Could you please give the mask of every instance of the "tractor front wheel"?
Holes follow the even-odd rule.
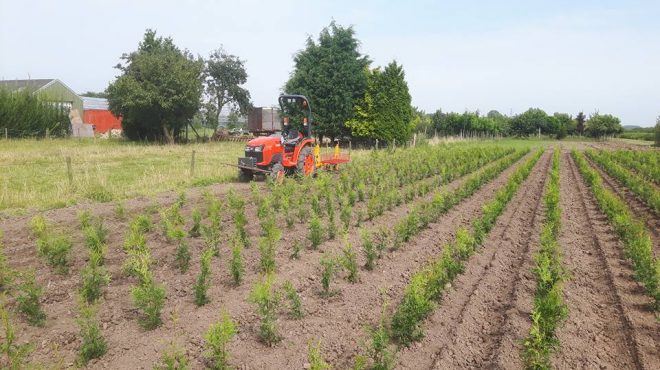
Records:
[[[296,171],[299,175],[306,176],[314,176],[316,171],[316,164],[314,155],[310,146],[306,146],[300,151],[297,162]]]
[[[238,176],[239,182],[247,182],[252,181],[254,177],[254,173],[252,171],[243,169],[241,168],[239,171]]]

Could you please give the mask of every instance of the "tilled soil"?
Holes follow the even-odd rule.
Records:
[[[564,263],[571,275],[565,285],[564,292],[569,311],[568,317],[556,332],[562,348],[554,355],[553,363],[557,368],[566,369],[582,368],[645,369],[660,369],[660,331],[652,310],[651,302],[633,276],[631,267],[623,255],[623,246],[616,236],[606,218],[599,209],[588,188],[581,177],[572,157],[566,152],[562,154],[562,164],[560,176],[561,186],[562,228],[559,244],[564,256]]]
[[[490,368],[501,366],[509,368],[521,368],[518,339],[529,329],[528,319],[534,290],[534,279],[531,273],[532,262],[531,253],[537,244],[541,221],[541,200],[551,159],[551,152],[547,150],[499,218],[482,247],[469,261],[463,274],[456,279],[451,289],[446,292],[435,312],[424,324],[425,337],[420,343],[401,351],[398,358],[400,367],[409,369]]]
[[[660,216],[652,209],[638,196],[611,176],[599,165],[588,157],[585,157],[592,167],[597,170],[601,177],[606,188],[618,195],[621,199],[625,201],[635,217],[644,221],[646,224],[651,236],[654,251],[657,256],[660,252]]]
[[[46,289],[42,301],[49,318],[45,328],[35,328],[15,319],[19,341],[31,341],[36,347],[31,359],[44,365],[60,364],[64,367],[73,366],[80,341],[75,320],[77,313],[75,301],[80,271],[88,260],[77,218],[78,210],[87,209],[103,217],[110,232],[106,265],[113,279],[100,306],[99,317],[109,350],[103,358],[91,361],[87,368],[132,369],[151,369],[165,350],[175,344],[187,354],[192,368],[205,368],[203,335],[224,309],[239,323],[239,333],[228,346],[233,366],[243,369],[294,369],[307,367],[307,344],[320,339],[323,357],[336,368],[349,368],[366,341],[366,326],[378,323],[384,298],[392,306],[399,302],[411,275],[442,252],[443,245],[453,239],[456,229],[469,224],[528,155],[434,222],[398,250],[387,252],[373,271],[360,270],[360,283],[350,284],[339,273],[331,284],[336,294],[328,298],[320,296],[320,257],[340,254],[344,244],[341,237],[323,243],[317,251],[304,249],[299,260],[289,260],[294,240],[307,245],[308,225],[297,223],[292,230],[284,229],[276,259],[278,286],[289,279],[302,296],[305,317],[299,321],[288,318],[284,307],[276,322],[284,340],[271,348],[258,340],[259,320],[247,298],[252,287],[260,279],[257,243],[260,230],[254,204],[247,202],[248,230],[254,246],[244,250],[245,276],[241,286],[233,286],[229,272],[229,238],[234,228],[227,211],[223,217],[224,234],[220,258],[212,261],[211,303],[199,308],[193,304],[193,285],[199,270],[199,256],[204,248],[202,238],[189,238],[193,258],[190,271],[182,275],[173,265],[175,246],[165,240],[158,226],[147,237],[153,255],[155,280],[167,287],[167,300],[162,316],[164,325],[152,331],[141,330],[129,291],[136,279],[122,275],[121,266],[127,257],[122,248],[128,221],[115,218],[112,204],[88,204],[44,213],[53,224],[71,234],[75,243],[70,275],[62,276],[52,273],[36,254],[35,242],[28,232],[29,217],[14,217],[0,220],[0,227],[5,233],[5,251],[14,269],[36,268],[37,281]],[[447,291],[435,313],[424,323],[425,339],[397,353],[397,368],[521,368],[520,341],[527,334],[536,280],[531,272],[543,217],[542,197],[552,154],[547,150],[498,220],[482,248],[470,259],[464,272]],[[635,282],[619,242],[578,173],[569,155],[563,152],[561,174],[562,230],[560,242],[566,267],[572,272],[564,291],[570,312],[558,333],[562,347],[552,360],[556,368],[660,368],[659,329],[642,288]],[[417,203],[431,198],[434,192],[362,224],[367,229],[392,226]],[[166,193],[154,200],[143,198],[125,203],[130,216],[143,212],[154,202],[161,208],[174,202],[176,193]],[[182,213],[187,221],[193,208],[206,209],[199,189],[190,190]],[[210,193],[223,198],[231,187],[249,199],[249,185],[243,184],[209,186]],[[361,253],[358,229],[352,226],[346,239]],[[446,191],[456,189],[466,178],[460,178],[445,186]],[[358,209],[365,210],[364,202],[354,208],[353,223]],[[359,253],[358,262],[363,266],[365,258]]]
[[[353,317],[335,319],[325,310],[333,304],[339,306],[346,305],[352,294],[344,292],[328,299],[318,297],[320,289],[319,257],[330,252],[337,254],[344,244],[337,240],[323,242],[318,251],[302,250],[300,260],[290,260],[291,247],[296,239],[307,245],[307,225],[298,224],[291,230],[285,230],[277,256],[278,282],[291,280],[301,293],[307,317],[298,322],[281,315],[278,322],[284,340],[274,348],[266,347],[257,340],[258,322],[254,308],[247,301],[250,289],[260,279],[258,271],[259,255],[256,245],[260,229],[255,206],[248,201],[246,212],[249,220],[248,231],[255,246],[244,250],[245,275],[243,284],[237,287],[232,285],[228,267],[229,251],[228,235],[234,230],[229,214],[225,212],[223,224],[227,238],[221,245],[221,258],[212,262],[213,276],[209,295],[212,302],[198,309],[193,303],[193,285],[199,269],[199,257],[204,247],[201,238],[189,239],[193,258],[189,273],[181,274],[172,266],[176,247],[165,240],[158,227],[148,235],[148,244],[152,250],[155,280],[167,287],[167,300],[162,316],[164,324],[156,330],[142,331],[137,324],[138,313],[134,308],[129,292],[136,280],[121,274],[121,267],[127,256],[121,248],[129,220],[117,220],[113,214],[113,206],[108,204],[95,205],[91,208],[85,205],[45,212],[47,219],[58,229],[66,230],[75,240],[70,274],[63,276],[53,274],[36,255],[35,242],[28,232],[29,217],[1,220],[0,226],[5,232],[5,243],[12,267],[17,269],[36,268],[37,282],[46,288],[42,302],[49,318],[45,328],[34,328],[19,322],[21,340],[29,340],[37,345],[32,360],[48,364],[58,357],[66,365],[72,365],[80,342],[77,332],[75,296],[79,282],[79,273],[86,263],[87,255],[79,229],[77,215],[80,210],[89,209],[96,215],[102,216],[109,231],[106,265],[113,281],[104,290],[104,300],[100,308],[99,317],[109,350],[103,358],[90,363],[89,368],[151,368],[165,349],[176,343],[188,353],[194,367],[203,367],[203,336],[210,324],[218,320],[221,310],[227,310],[239,324],[240,330],[229,349],[233,356],[232,362],[243,367],[259,368],[270,367],[301,367],[306,360],[308,340],[322,338],[329,361],[338,361],[344,351],[357,351],[357,337],[363,330],[363,322]],[[127,203],[126,208],[132,215],[143,212],[153,204],[163,207],[173,203],[178,195],[167,193],[154,200],[138,199]],[[356,335],[353,342],[335,346],[335,342],[324,339],[338,323],[353,323]],[[412,205],[404,204],[363,225],[369,229],[379,225],[390,225],[406,214]],[[193,207],[203,208],[200,189],[187,193],[187,201],[181,213],[188,221]],[[229,186],[220,185],[209,188],[213,194],[223,198],[231,186],[249,199],[249,187],[245,183]],[[358,247],[360,238],[355,227],[348,235],[350,243]],[[375,285],[366,283],[353,285],[372,293]],[[461,178],[446,186],[447,191],[454,189],[463,182]],[[388,270],[378,265],[386,280],[391,276]],[[397,253],[392,253],[385,258],[397,261]],[[338,288],[345,284],[337,276]],[[365,210],[364,202],[354,208]],[[371,312],[372,306],[362,306],[364,310]],[[431,198],[430,194],[412,203]],[[157,226],[158,219],[156,215],[152,218]]]

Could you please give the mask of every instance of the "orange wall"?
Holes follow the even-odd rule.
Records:
[[[83,122],[95,125],[95,133],[104,133],[111,129],[121,129],[121,118],[116,117],[108,110],[85,110],[83,117]]]

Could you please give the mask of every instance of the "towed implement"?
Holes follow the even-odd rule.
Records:
[[[321,156],[320,146],[312,136],[313,119],[309,101],[304,95],[281,95],[278,99],[281,111],[283,112],[281,132],[262,137],[256,138],[248,142],[245,148],[245,156],[238,159],[239,180],[244,182],[252,180],[256,174],[271,176],[274,180],[281,181],[287,175],[314,176],[318,168],[329,167],[336,169],[339,164],[346,163],[350,160],[350,155],[342,155],[337,144],[332,154]],[[297,128],[291,127],[287,113],[293,109],[296,115],[302,115],[302,125]]]

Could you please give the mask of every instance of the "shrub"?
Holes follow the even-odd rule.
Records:
[[[366,229],[360,230],[360,234],[362,241],[362,246],[363,252],[366,258],[365,268],[370,271],[375,267],[375,261],[379,256],[379,252],[376,248],[371,238],[370,234]]]
[[[219,256],[220,233],[218,229],[212,226],[202,225],[201,229],[202,231],[202,236],[204,240],[204,243],[207,249],[211,249],[215,256]]]
[[[141,284],[132,288],[131,292],[135,306],[143,313],[140,319],[140,325],[147,330],[152,330],[159,326],[162,322],[160,314],[165,302],[166,295],[165,288],[159,286],[155,283],[151,272],[148,266],[143,265],[137,271],[141,277]]]
[[[320,262],[322,269],[321,283],[322,285],[322,291],[321,295],[327,297],[333,294],[330,289],[330,285],[336,269],[337,265],[337,261],[335,257],[328,257],[322,256]]]
[[[230,262],[230,269],[234,284],[237,286],[242,282],[242,278],[244,271],[242,253],[242,244],[235,239],[233,244],[232,251],[232,256]]]
[[[317,213],[313,212],[312,216],[309,223],[309,238],[311,243],[312,249],[317,249],[320,244],[322,240],[322,236],[321,223]]]
[[[188,235],[192,237],[199,237],[200,235],[201,221],[202,217],[201,212],[197,209],[193,209],[192,214],[193,225],[189,231]]]
[[[33,347],[30,343],[22,344],[16,343],[16,333],[10,319],[9,313],[4,304],[4,297],[0,297],[0,321],[3,327],[4,337],[0,345],[0,352],[6,360],[4,362],[0,360],[0,365],[9,370],[18,370],[26,368],[25,360],[30,351],[32,351]]]
[[[340,220],[342,221],[343,227],[345,231],[349,229],[350,225],[351,217],[351,211],[352,213],[351,205],[348,200],[346,200],[341,203]]]
[[[31,219],[30,224],[30,230],[33,236],[39,238],[44,235],[48,226],[45,217],[42,215],[36,215]]]
[[[331,369],[330,365],[323,359],[321,352],[321,345],[320,341],[315,344],[311,340],[308,346],[308,361],[310,365],[310,370],[322,370]]]
[[[231,189],[228,194],[228,199],[234,214],[232,214],[235,226],[239,239],[242,243],[244,248],[249,248],[249,238],[245,227],[247,224],[247,218],[245,214],[245,202],[240,196],[236,195],[233,189]]]
[[[302,304],[301,298],[291,282],[287,281],[283,286],[289,303],[289,314],[292,318],[299,319],[303,317]]]
[[[367,353],[373,363],[370,369],[379,370],[389,370],[395,368],[395,356],[390,347],[390,341],[391,339],[387,321],[386,310],[387,304],[384,304],[378,326],[366,328],[369,336],[369,343],[367,346]]]
[[[194,286],[195,296],[195,305],[200,306],[207,304],[209,301],[207,293],[208,289],[210,285],[210,273],[211,275],[210,264],[214,253],[212,249],[206,249],[203,253],[200,259],[200,273],[197,278],[196,282]]]
[[[101,295],[101,286],[109,284],[111,278],[99,261],[101,257],[95,253],[91,253],[88,265],[83,268],[81,272],[81,282],[82,282],[80,290],[81,297],[88,303],[94,303]]]
[[[70,238],[64,235],[48,234],[45,235],[37,241],[37,248],[39,255],[45,257],[48,265],[53,268],[55,272],[62,274],[68,273],[69,254],[71,250],[72,246]]]
[[[352,283],[356,283],[358,280],[358,270],[357,257],[355,252],[352,246],[348,240],[348,236],[345,236],[344,239],[345,246],[342,251],[341,263],[344,268],[347,272],[346,280]]]
[[[79,359],[82,364],[85,365],[92,359],[100,358],[102,356],[107,352],[107,345],[105,340],[102,335],[98,322],[96,319],[96,308],[81,302],[80,312],[80,316],[76,321],[80,329],[81,342],[81,346],[79,350]]]
[[[19,287],[18,294],[16,298],[17,306],[17,310],[23,315],[30,325],[42,327],[45,324],[46,316],[41,306],[40,299],[43,289],[36,284],[34,274],[32,273],[25,273],[22,277],[22,283]]]
[[[229,354],[226,347],[229,342],[230,342],[237,332],[237,325],[231,318],[228,313],[224,312],[222,314],[221,321],[212,325],[206,333],[205,338],[207,349],[206,356],[211,362],[211,368],[220,370],[229,368]]]
[[[302,249],[302,244],[299,240],[295,240],[297,241],[294,241],[292,249],[292,254],[290,255],[290,259],[299,259],[300,257],[300,253]]]
[[[154,370],[187,370],[189,365],[188,360],[184,353],[176,347],[172,346],[172,347],[164,352],[161,356],[159,363],[154,366]]]
[[[117,201],[119,202],[115,203],[114,212],[115,217],[120,220],[124,220],[126,217],[126,212],[125,203],[121,201]]]
[[[177,248],[175,260],[175,264],[178,269],[183,273],[188,271],[190,265],[191,255],[188,244],[185,240],[180,240]]]
[[[250,294],[249,299],[257,308],[257,312],[261,320],[260,327],[260,337],[263,342],[269,345],[275,344],[282,339],[278,334],[275,319],[275,315],[279,306],[280,300],[280,294],[273,288],[274,278],[272,275],[266,275],[262,282],[256,284]]]
[[[275,271],[275,259],[278,241],[280,240],[281,234],[274,222],[265,226],[264,235],[259,241],[260,259],[261,270],[266,273],[270,273]]]

